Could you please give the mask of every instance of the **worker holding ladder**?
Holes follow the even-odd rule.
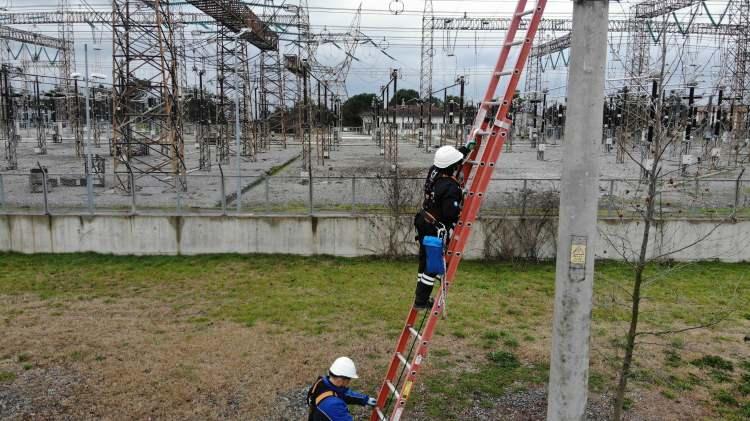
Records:
[[[307,400],[309,411],[308,421],[353,421],[348,409],[348,404],[375,406],[375,398],[353,391],[348,387],[352,379],[358,379],[355,363],[348,357],[338,357],[330,367],[327,376],[319,377],[308,391]]]

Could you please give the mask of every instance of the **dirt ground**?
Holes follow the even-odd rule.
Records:
[[[278,263],[279,257],[126,258],[83,256],[49,256],[35,263],[31,257],[0,255],[0,266],[8,276],[0,273],[0,420],[161,419],[200,420],[211,419],[296,420],[305,419],[305,390],[325,370],[334,354],[355,356],[361,377],[353,386],[367,394],[375,394],[391,352],[402,307],[411,297],[413,287],[403,288],[403,281],[412,273],[410,263],[378,260],[290,258],[291,264]],[[432,421],[445,405],[446,419],[493,419],[520,421],[545,419],[553,270],[551,265],[515,266],[467,262],[463,288],[455,289],[448,316],[433,340],[431,353],[404,419]],[[742,337],[750,331],[750,314],[741,313],[717,327],[686,332],[678,338],[644,337],[641,341],[629,390],[627,420],[736,420],[747,403],[747,381],[750,377],[750,349]],[[607,420],[619,348],[613,343],[624,326],[602,307],[609,294],[598,291],[593,327],[587,420]],[[668,308],[672,318],[680,319],[709,308],[695,305],[688,292],[673,305],[660,295],[671,287],[653,290],[651,297]],[[731,307],[733,299],[745,303],[746,282],[724,294],[719,287],[697,290],[706,303]],[[332,285],[356,272],[368,278],[368,294],[350,294],[358,285]],[[518,365],[508,370],[493,365],[488,356],[497,350],[510,352]],[[367,419],[366,408],[351,408],[356,419]],[[742,279],[743,266],[723,266]],[[711,355],[714,366],[696,364],[697,359]],[[343,295],[338,304],[325,299],[336,291]],[[373,305],[385,293],[391,294],[391,302]],[[392,270],[385,280],[374,280],[386,267]],[[714,273],[711,266],[698,266],[693,272]],[[618,269],[605,265],[601,269],[612,278]],[[158,281],[148,277],[154,270],[164,274]],[[655,309],[645,306],[646,316]]]
[[[229,322],[199,324],[188,322],[195,315],[188,309],[175,309],[166,304],[128,299],[109,304],[99,300],[64,303],[43,301],[27,296],[2,299],[1,306],[13,309],[15,316],[5,319],[0,369],[17,373],[16,382],[0,385],[0,413],[3,419],[209,419],[268,419],[278,395],[293,389],[300,389],[324,369],[329,351],[319,345],[329,338],[273,333],[263,324],[248,327]],[[357,341],[358,345],[343,346],[351,355],[386,351],[365,346],[366,341]],[[363,376],[375,376],[375,372],[364,369]]]
[[[227,321],[200,323],[191,322],[201,311],[140,299],[108,300],[97,299],[72,302],[48,301],[29,296],[5,297],[0,302],[8,311],[3,322],[4,338],[0,347],[0,370],[16,373],[13,383],[0,383],[0,419],[211,419],[296,420],[305,417],[304,398],[307,384],[324,370],[330,357],[328,349],[320,345],[330,342],[347,355],[368,355],[367,362],[360,365],[361,377],[371,379],[380,378],[379,368],[385,364],[391,346],[374,337],[353,339],[285,333],[261,323],[249,326]],[[546,412],[546,393],[543,387],[509,394],[489,401],[477,398],[462,414],[468,419],[543,420]],[[627,415],[627,420],[670,420],[709,419],[710,415],[695,397],[679,401],[679,406],[655,391],[639,390],[634,394],[638,411]],[[593,393],[590,400],[587,420],[606,420],[611,396]],[[438,346],[466,349],[467,343],[440,336]],[[522,359],[539,358],[547,339],[536,344],[539,349],[528,349]],[[408,419],[431,420],[417,407]],[[368,414],[364,409],[354,408],[353,413],[363,419]],[[670,407],[670,413],[663,412],[664,405]]]

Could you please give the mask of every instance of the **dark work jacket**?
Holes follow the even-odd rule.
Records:
[[[458,220],[461,209],[463,196],[461,188],[458,182],[455,178],[446,176],[440,176],[433,182],[431,193],[432,197],[430,201],[431,205],[429,208],[423,209],[448,229],[453,228]]]
[[[353,391],[348,388],[344,388],[333,385],[327,377],[320,377],[313,385],[308,393],[308,405],[310,408],[309,421],[352,421],[353,419],[348,409],[348,404],[366,405],[370,396]],[[323,394],[331,395],[321,400],[316,404],[316,399]]]
[[[427,212],[439,222],[449,229],[453,227],[458,220],[461,209],[463,197],[462,191],[460,185],[456,179],[445,174],[445,170],[437,168],[433,165],[429,170],[424,185],[424,198],[422,206],[422,210]],[[464,147],[457,148],[465,157],[469,151]]]

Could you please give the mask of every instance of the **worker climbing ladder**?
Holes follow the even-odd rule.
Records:
[[[446,271],[441,280],[441,286],[436,295],[432,309],[417,323],[418,311],[411,307],[405,325],[400,335],[385,378],[378,394],[377,401],[371,416],[372,421],[383,420],[398,421],[401,417],[429,348],[440,314],[444,311],[447,293],[452,283],[491,178],[495,165],[510,131],[512,123],[508,116],[514,93],[529,53],[546,4],[546,0],[537,0],[535,7],[526,10],[528,0],[519,0],[485,95],[468,138],[476,140],[477,144],[461,169],[465,194],[464,205],[446,251]],[[513,50],[518,52],[515,63],[512,67],[505,67]],[[522,38],[516,41],[516,33],[522,25],[527,30]],[[494,96],[501,81],[505,82],[500,95]],[[493,119],[489,115],[492,109],[497,109]]]

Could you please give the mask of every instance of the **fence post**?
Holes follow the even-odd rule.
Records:
[[[236,203],[236,212],[239,213],[241,212],[241,199],[242,193],[241,180],[241,176],[238,172],[237,178],[237,182]]]
[[[131,193],[131,212],[134,216],[135,215],[137,211],[136,200],[136,187],[133,173],[129,166],[128,165],[129,177],[129,181]]]
[[[734,211],[736,215],[737,211],[739,206],[739,200],[741,191],[742,177],[744,175],[745,169],[743,168],[740,173],[736,180],[735,192]],[[0,195],[2,195],[2,180],[0,177]],[[0,196],[0,200],[3,198]]]
[[[223,169],[221,165],[221,163],[219,163],[220,176],[221,200],[222,212],[222,216],[226,216],[227,212],[227,207],[225,189],[225,182],[224,178]]]
[[[4,182],[2,173],[1,175],[0,173],[0,209],[5,209],[6,205],[5,204]]]
[[[86,174],[87,196],[87,205],[89,213],[92,214],[94,213],[94,209],[93,186],[93,178],[91,174],[92,169],[88,167]]]
[[[698,208],[699,208],[698,204],[700,189],[699,183],[699,179],[696,175],[695,182],[695,192],[694,190],[695,199],[691,210],[694,215],[698,213]]]
[[[178,186],[179,181],[176,178],[177,183],[176,184],[176,212],[179,214],[181,211],[181,187]]]
[[[313,202],[314,193],[313,190],[313,185],[312,168],[310,168],[309,171],[309,198],[308,196],[309,202],[309,214],[312,215],[314,207]]]
[[[42,167],[38,161],[37,164],[40,169],[42,174],[43,188],[44,211],[44,215],[50,215],[49,209],[48,198],[48,194],[47,173],[46,168]]]
[[[658,193],[659,197],[659,216],[660,220],[663,220],[663,210],[662,197],[662,193],[661,191]]]
[[[522,206],[521,215],[522,219],[526,214],[527,196],[527,179],[523,179],[522,201]]]
[[[269,183],[270,175],[265,176],[265,197],[266,205],[269,206],[270,204],[270,187]]]
[[[355,209],[356,201],[356,176],[352,176],[352,200],[351,205],[352,213]]]

